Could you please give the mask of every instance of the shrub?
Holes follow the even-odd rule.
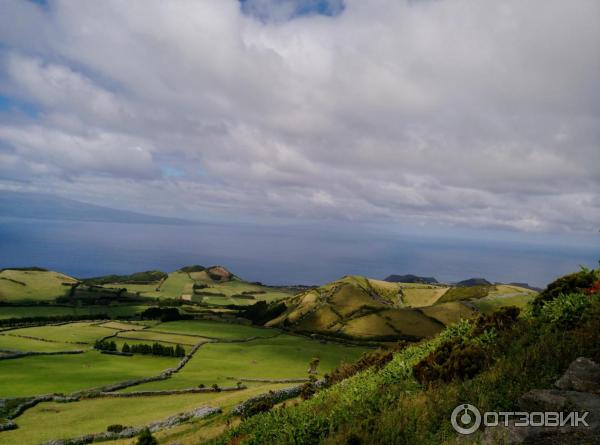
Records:
[[[138,437],[137,445],[158,445],[157,439],[153,436],[148,428],[144,428],[140,433]]]
[[[585,310],[590,306],[591,302],[590,297],[581,293],[571,293],[566,295],[562,294],[551,300],[544,302],[539,314],[540,318],[544,321],[553,325],[558,328],[567,329],[578,325],[585,314]]]
[[[273,408],[274,404],[273,400],[270,398],[264,398],[255,401],[249,404],[245,409],[242,415],[242,419],[246,419],[260,413],[269,411]]]
[[[441,343],[438,347],[414,366],[413,371],[414,376],[421,384],[428,385],[435,381],[449,382],[455,379],[462,380],[472,378],[485,368],[492,358],[487,347],[494,342],[498,332],[505,331],[512,327],[518,318],[520,310],[514,307],[503,308],[492,314],[480,316],[474,324],[468,335],[454,337]]]
[[[306,400],[310,398],[315,394],[316,390],[313,380],[302,385],[301,391],[300,392],[300,396],[302,400]]]
[[[107,427],[107,431],[110,432],[115,433],[119,433],[128,427],[118,424],[112,424]]]
[[[392,360],[393,356],[391,351],[378,350],[377,351],[364,353],[358,360],[348,363],[343,363],[329,374],[326,380],[328,384],[335,384],[360,372],[370,368],[377,369],[381,369],[384,365]]]
[[[559,278],[548,285],[536,298],[532,303],[532,307],[534,315],[538,315],[546,302],[553,300],[563,294],[579,293],[586,292],[595,287],[600,280],[600,268],[596,270],[592,270],[582,267],[580,271]]]

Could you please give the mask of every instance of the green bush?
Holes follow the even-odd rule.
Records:
[[[266,412],[272,409],[274,405],[273,399],[269,398],[264,398],[255,401],[255,402],[249,404],[244,411],[242,415],[242,419],[244,420],[260,413]]]
[[[562,294],[551,300],[546,301],[541,308],[539,316],[542,320],[561,329],[574,327],[578,325],[591,303],[591,297],[580,293],[570,293],[568,294]]]
[[[575,273],[569,274],[559,278],[548,285],[532,302],[532,307],[534,315],[538,315],[546,302],[553,300],[563,294],[580,293],[585,293],[588,289],[593,288],[596,283],[600,281],[600,269],[592,270],[582,267],[580,271]]]
[[[140,433],[138,437],[137,445],[158,445],[158,443],[148,428],[144,428]]]

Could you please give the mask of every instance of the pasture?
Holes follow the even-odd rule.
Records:
[[[50,301],[66,294],[70,288],[68,285],[78,282],[73,278],[57,272],[47,271],[38,271],[12,270],[8,269],[0,272],[0,301],[12,302],[19,301]]]
[[[238,378],[257,379],[284,379],[307,378],[308,364],[313,357],[320,358],[319,372],[321,376],[330,371],[343,361],[352,361],[359,357],[365,350],[364,348],[341,346],[337,344],[323,344],[301,337],[283,335],[273,338],[256,340],[239,343],[207,343],[202,346],[183,370],[167,380],[148,383],[124,389],[123,392],[189,388],[204,384],[207,388],[216,383],[221,386],[233,386]]]
[[[138,339],[142,342],[158,342],[193,346],[200,342],[208,341],[207,339],[195,336],[156,332],[149,330],[138,330],[134,331],[121,332],[116,336],[127,341],[131,344],[136,343]]]
[[[72,323],[57,325],[51,325],[23,328],[10,331],[13,334],[38,338],[59,342],[76,343],[93,344],[95,340],[107,336],[114,334],[116,330],[100,326],[95,323],[85,322]]]
[[[67,351],[87,349],[85,345],[77,345],[58,342],[51,342],[19,337],[14,335],[14,331],[8,331],[5,333],[0,333],[0,349],[26,352],[30,351],[35,352],[46,352]]]
[[[86,306],[80,307],[51,305],[45,306],[27,306],[0,306],[0,320],[3,319],[29,317],[49,317],[71,315],[77,316],[86,315],[94,315],[105,314],[111,317],[126,317],[135,315],[144,311],[148,306],[132,305],[118,305],[96,306]]]
[[[96,351],[90,351],[82,354],[70,355],[34,356],[0,361],[0,394],[5,397],[29,396],[53,393],[62,393],[66,394],[131,379],[157,375],[165,369],[174,366],[179,361],[175,358],[138,355],[128,357],[102,354]]]
[[[181,321],[176,321],[160,323],[150,329],[155,332],[177,333],[209,338],[236,340],[246,339],[256,337],[271,337],[281,332],[277,329],[267,329],[256,327],[230,323],[222,323],[213,321],[193,320],[185,320]]]
[[[204,405],[220,406],[226,409],[248,398],[271,389],[277,389],[291,386],[287,385],[265,385],[249,388],[243,391],[215,393],[175,395],[155,397],[111,398],[88,399],[73,403],[60,403],[50,402],[42,403],[27,411],[17,419],[19,429],[0,433],[0,445],[36,445],[44,441],[61,438],[68,438],[105,431],[109,425],[116,424],[131,426],[139,426],[183,412],[189,411]],[[124,443],[135,443],[135,439],[128,439]]]

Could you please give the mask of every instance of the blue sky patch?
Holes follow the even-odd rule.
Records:
[[[264,22],[274,21],[289,20],[300,17],[314,15],[322,15],[331,17],[336,16],[342,13],[345,7],[344,0],[239,0],[242,11],[245,15],[250,15]]]
[[[30,117],[34,118],[38,116],[40,111],[39,107],[31,103],[27,102],[4,95],[0,94],[0,112],[20,112],[25,114]]]

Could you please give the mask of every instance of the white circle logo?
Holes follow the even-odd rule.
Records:
[[[471,434],[477,430],[481,423],[481,413],[475,406],[468,404],[463,404],[457,406],[453,411],[451,415],[451,423],[454,429],[459,433],[465,435]]]

